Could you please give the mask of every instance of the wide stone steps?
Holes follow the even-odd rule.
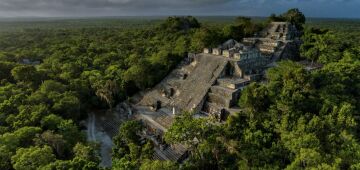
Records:
[[[166,149],[162,150],[158,149],[160,148],[155,148],[155,153],[154,151],[153,159],[158,160],[164,160],[177,161],[181,161],[185,154],[186,154],[187,150],[184,146],[178,144],[172,147],[168,146]]]
[[[174,100],[174,105],[184,110],[191,110],[198,111],[200,105],[210,88],[216,81],[216,80],[220,75],[225,68],[228,62],[227,60],[224,60],[222,56],[218,56],[208,55],[203,54],[198,56],[196,61],[197,63],[194,69],[188,77],[182,82],[182,86],[179,90],[179,96]]]
[[[277,47],[270,46],[266,45],[258,45],[257,47],[259,48],[260,52],[265,53],[272,53],[276,52]]]
[[[172,110],[171,110],[168,108],[164,107],[162,108],[158,111],[166,114],[172,116]]]
[[[163,158],[155,151],[153,155],[152,159],[155,160],[165,161],[165,159]]]
[[[171,116],[166,110],[162,109],[160,109],[159,111],[158,109],[156,116],[155,121],[162,125],[163,127],[167,128],[172,124],[173,120],[172,114]]]
[[[140,114],[135,114],[137,118],[137,119],[141,119],[152,125],[152,127],[162,131],[162,132],[166,132],[166,129],[170,127],[173,120],[173,116],[166,113],[167,112],[163,110],[165,109],[161,109],[156,112],[149,109],[149,107],[143,106],[134,106],[136,113],[142,113]]]

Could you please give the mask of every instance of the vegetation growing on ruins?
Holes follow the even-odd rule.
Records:
[[[263,23],[254,23],[248,18],[240,17],[230,24],[201,24],[193,17],[172,17],[163,22],[131,22],[129,27],[116,26],[114,18],[112,27],[92,26],[82,28],[71,26],[61,29],[55,27],[65,21],[59,21],[55,25],[48,24],[36,29],[23,29],[19,26],[14,32],[7,30],[0,32],[0,169],[98,169],[99,160],[97,145],[86,142],[79,123],[85,116],[86,111],[92,109],[107,109],[136,92],[153,86],[159,81],[189,52],[198,52],[204,47],[214,46],[229,38],[240,39],[246,36],[252,35],[263,27]],[[325,66],[318,71],[309,72],[301,65],[288,61],[267,72],[268,84],[253,83],[243,92],[239,104],[245,111],[228,119],[225,124],[219,125],[207,119],[193,119],[190,113],[179,116],[173,126],[165,136],[165,140],[170,143],[184,142],[191,146],[190,157],[181,167],[175,162],[150,161],[153,150],[151,142],[142,139],[137,135],[143,128],[138,122],[130,121],[121,126],[119,135],[114,138],[114,168],[137,169],[200,169],[204,168],[237,169],[257,168],[261,169],[306,168],[339,169],[360,168],[359,141],[359,120],[357,116],[360,110],[359,88],[360,45],[358,26],[353,26],[350,34],[344,27],[331,28],[305,28],[303,37],[302,56],[316,63],[321,63]],[[301,25],[306,21],[300,11],[294,9],[280,16],[271,16],[270,20],[285,20]]]
[[[311,72],[302,65],[292,61],[283,61],[275,68],[268,70],[266,75],[267,83],[253,83],[244,90],[239,101],[239,105],[244,111],[232,116],[223,124],[219,124],[211,118],[194,118],[191,113],[184,113],[176,117],[175,121],[163,137],[168,144],[184,143],[190,148],[189,158],[181,165],[181,169],[302,169],[306,168],[325,169],[358,169],[360,158],[358,151],[360,147],[359,142],[359,96],[360,78],[357,74],[360,70],[359,52],[360,42],[350,38],[341,29],[328,30],[320,28],[306,27],[302,38],[301,56],[316,65],[323,64],[322,68]],[[152,165],[146,164],[147,168],[158,167],[157,163]],[[359,32],[353,32],[350,36],[359,35]],[[140,163],[135,169],[141,168]],[[162,163],[167,165],[168,161]]]
[[[272,14],[271,15],[268,19],[269,22],[289,22],[293,24],[298,28],[296,29],[302,30],[303,28],[303,24],[305,24],[306,20],[305,16],[299,9],[295,8],[288,10],[287,12],[280,15]]]
[[[224,35],[226,39],[234,39],[240,41],[242,38],[247,37],[251,37],[256,33],[262,30],[264,26],[262,23],[255,23],[251,21],[251,18],[245,17],[238,17],[235,19],[235,23],[233,24],[228,25],[223,28]]]
[[[330,169],[359,169],[360,156],[358,151],[360,147],[359,139],[360,85],[360,64],[359,57],[360,43],[354,35],[359,35],[360,32],[345,33],[336,29],[329,30],[307,27],[302,38],[303,42],[301,49],[302,57],[311,60],[315,64],[321,63],[323,67],[319,70],[309,71],[303,65],[290,61],[282,61],[278,66],[267,71],[266,78],[267,84],[254,83],[248,86],[242,93],[239,104],[243,111],[233,116],[230,116],[225,124],[207,123],[203,124],[198,120],[184,115],[180,115],[164,137],[170,143],[179,142],[186,143],[195,138],[202,142],[194,144],[189,143],[191,150],[190,158],[183,165],[184,169],[206,169],[210,168],[221,169]],[[199,132],[191,136],[186,129],[180,130],[182,126],[192,124]],[[204,120],[204,122],[212,122],[210,120]]]
[[[201,141],[198,145],[194,145],[190,159],[184,163],[186,167],[195,168],[208,168],[212,167],[233,169],[239,167],[243,169],[255,168],[266,169],[300,169],[304,168],[343,169],[358,169],[360,157],[358,150],[360,146],[358,141],[359,121],[357,116],[359,112],[359,78],[358,74],[360,63],[356,60],[351,62],[345,61],[337,62],[326,65],[323,69],[315,72],[309,72],[300,65],[289,61],[280,63],[279,67],[269,70],[267,74],[268,84],[251,84],[243,93],[239,104],[245,111],[229,118],[225,125],[207,127],[212,124],[196,124],[201,127],[198,133],[203,135],[189,136],[185,139],[180,139],[175,142],[186,142],[194,137]],[[174,127],[170,128],[166,139],[170,142],[182,133],[189,134],[186,130],[182,131],[176,131],[181,125],[174,123]],[[188,120],[184,117],[180,117],[182,124],[188,124],[199,121],[195,119]]]

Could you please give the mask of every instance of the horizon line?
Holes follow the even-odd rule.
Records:
[[[241,16],[253,18],[266,18],[270,16],[266,16],[246,15],[205,15],[199,14],[201,15],[112,15],[84,16],[0,16],[0,19],[83,19],[102,18],[116,18],[127,17],[142,18],[147,19],[145,18],[158,17],[163,17],[180,16],[184,16],[203,17],[236,17]],[[308,19],[360,19],[360,17],[324,17],[314,16],[305,17]]]

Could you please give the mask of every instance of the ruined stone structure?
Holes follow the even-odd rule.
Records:
[[[176,114],[180,114],[184,111],[191,111],[202,116],[214,116],[220,121],[225,120],[228,115],[240,111],[236,106],[241,90],[252,81],[258,80],[269,66],[282,58],[284,50],[297,34],[295,27],[289,23],[275,22],[270,24],[268,28],[261,32],[262,37],[246,38],[240,43],[234,40],[230,40],[215,48],[205,48],[201,54],[191,55],[185,60],[175,69],[161,82],[152,89],[140,93],[134,97],[132,106],[136,118],[142,121],[149,129],[143,134],[158,146],[155,151],[154,159],[180,161],[186,157],[186,147],[182,145],[167,146],[162,140],[162,136],[171,125]]]
[[[297,50],[299,45],[299,40],[296,39],[299,37],[299,33],[294,25],[287,22],[273,22],[260,33],[261,37],[243,38],[243,43],[249,45],[253,45],[257,47],[261,51],[262,55],[267,56],[273,63],[283,58],[290,58],[294,55],[298,55],[292,50]]]
[[[262,37],[270,38],[270,39],[286,41],[287,40],[292,40],[296,37],[298,36],[298,32],[295,26],[287,22],[274,22],[270,23],[266,29],[265,29],[260,33]]]

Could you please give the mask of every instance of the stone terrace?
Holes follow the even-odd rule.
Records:
[[[192,111],[195,113],[205,113],[205,115],[213,115],[220,121],[224,120],[228,114],[239,112],[239,108],[234,107],[242,89],[262,74],[266,68],[276,64],[277,61],[281,59],[289,41],[297,33],[293,33],[293,26],[286,23],[271,23],[261,34],[264,37],[245,38],[243,44],[230,40],[225,43],[219,48],[212,49],[208,48],[204,49],[204,53],[195,55],[191,55],[175,69],[163,80],[153,88],[149,90],[141,92],[130,100],[132,108],[135,114],[135,118],[141,120],[148,128],[148,132],[144,132],[144,137],[153,140],[156,146],[155,149],[154,159],[179,161],[183,160],[187,153],[186,146],[179,144],[168,146],[162,141],[161,137],[171,125],[176,114],[181,114],[182,111]],[[252,51],[251,55],[236,57],[237,55],[230,55],[231,50],[238,47]]]

